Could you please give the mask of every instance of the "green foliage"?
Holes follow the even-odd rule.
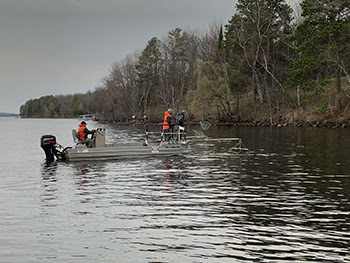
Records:
[[[223,27],[221,25],[218,37],[218,43],[215,56],[215,62],[218,63],[224,63],[225,61],[225,44],[223,31]]]
[[[345,74],[347,74],[345,65],[349,63],[349,56],[343,56],[345,50],[349,49],[349,37],[350,33],[349,28],[349,1],[319,0],[304,0],[301,4],[303,11],[302,15],[304,18],[303,22],[297,27],[294,33],[290,38],[295,46],[295,52],[297,56],[291,64],[287,86],[291,88],[299,87],[305,90],[315,89],[315,92],[326,83],[327,79],[341,76],[337,72],[341,71]]]
[[[291,8],[286,4],[284,0],[239,0],[237,6],[237,12],[232,18],[226,26],[226,54],[227,62],[236,70],[241,69],[245,71],[244,76],[251,81],[245,85],[253,91],[254,97],[259,93],[260,100],[263,104],[266,90],[271,89],[280,89],[284,91],[283,84],[286,78],[286,72],[288,69],[288,47],[284,41],[285,35],[289,33],[291,29]]]
[[[59,101],[55,96],[49,95],[51,96],[45,96],[38,99],[30,100],[25,103],[26,104],[21,106],[20,112],[21,116],[26,117],[55,117],[59,116],[60,112],[60,106],[61,106]]]
[[[76,116],[83,115],[84,113],[83,108],[83,104],[81,102],[81,95],[75,94],[77,95],[73,95],[72,99],[72,103],[71,107],[72,109],[71,113],[73,117],[78,117]]]
[[[191,85],[195,83],[193,76],[193,67],[197,60],[196,45],[196,39],[194,35],[179,28],[175,28],[174,30],[169,31],[167,37],[162,44],[162,61],[160,79],[161,81],[159,87],[158,96],[160,104],[165,108],[170,107],[174,108],[176,107],[184,107],[184,99],[187,92],[191,89]]]
[[[74,106],[72,112],[72,116],[74,117],[78,117],[79,115],[83,115],[84,113],[84,111],[83,110],[78,107],[80,106]]]
[[[326,113],[330,112],[330,108],[328,107],[328,103],[326,103],[321,107],[319,108],[314,111],[313,112],[313,113],[320,114]]]
[[[86,113],[87,105],[83,101],[88,98],[88,94],[84,95],[80,94],[81,95],[53,96],[54,95],[40,97],[39,99],[34,99],[28,100],[25,104],[21,106],[20,111],[20,115],[23,117],[49,118],[64,117],[75,117]]]
[[[197,118],[206,120],[213,119],[229,119],[232,115],[232,104],[234,100],[229,84],[228,64],[223,64],[212,62],[199,62],[196,64],[197,72],[197,88],[192,92],[188,94],[187,101],[189,104],[189,108],[191,111]]]
[[[213,81],[210,81],[207,76],[203,76],[197,83],[197,87],[195,91],[190,91],[187,95],[188,108],[196,118],[201,119],[214,119],[215,115],[216,103],[213,94]]]
[[[159,39],[154,36],[148,43],[148,44],[138,59],[138,62],[135,67],[136,68],[139,93],[139,103],[141,110],[141,115],[143,115],[148,111],[150,106],[156,104],[156,90],[158,87],[160,82],[160,78],[159,74],[160,72],[161,58],[161,52],[160,47],[161,43]]]
[[[291,67],[289,73],[289,77],[286,83],[286,88],[294,88],[299,85],[300,89],[306,91],[314,91],[317,95],[324,86],[328,84],[329,77],[320,74],[325,62],[320,59],[314,55],[312,56],[306,56],[297,58],[291,63]]]

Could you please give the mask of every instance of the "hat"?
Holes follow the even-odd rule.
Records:
[[[170,112],[174,111],[170,108],[166,111]]]
[[[88,124],[84,121],[83,121],[80,123],[85,125]]]
[[[180,112],[185,113],[186,113],[186,110],[183,110]]]

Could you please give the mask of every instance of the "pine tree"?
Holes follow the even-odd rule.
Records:
[[[302,13],[304,20],[297,28],[291,39],[293,40],[296,47],[297,58],[292,63],[289,75],[288,86],[293,87],[297,87],[303,90],[318,92],[327,84],[330,78],[334,78],[336,97],[335,106],[335,110],[340,110],[341,106],[341,99],[342,95],[340,78],[343,76],[349,77],[350,31],[350,2],[339,0],[304,0],[301,4],[303,12]]]

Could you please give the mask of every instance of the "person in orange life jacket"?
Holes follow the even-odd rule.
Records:
[[[164,115],[163,126],[163,130],[164,134],[167,134],[168,132],[168,140],[169,142],[172,138],[172,136],[173,135],[169,134],[170,133],[172,129],[171,130],[172,125],[171,127],[172,119],[172,114],[173,110],[172,109],[168,109],[165,113]]]
[[[94,143],[94,140],[89,138],[88,135],[89,134],[93,134],[93,131],[91,131],[85,126],[87,125],[85,121],[83,121],[79,124],[78,135],[78,139],[83,142],[85,143],[88,148],[92,148]]]

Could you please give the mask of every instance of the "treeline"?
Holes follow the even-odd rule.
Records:
[[[213,122],[245,122],[261,120],[271,124],[291,121],[298,117],[312,104],[312,114],[337,114],[349,119],[350,91],[350,2],[343,0],[304,0],[300,5],[301,15],[294,11],[284,0],[239,0],[231,20],[224,26],[214,25],[205,31],[185,31],[179,28],[172,30],[161,40],[155,37],[150,40],[142,52],[129,55],[122,61],[114,63],[100,86],[93,91],[83,94],[48,96],[28,101],[21,107],[20,112],[23,117],[72,117],[84,114],[97,114],[99,118],[109,121],[126,121],[133,118],[159,121],[167,108],[186,109],[191,120],[209,120]]]

